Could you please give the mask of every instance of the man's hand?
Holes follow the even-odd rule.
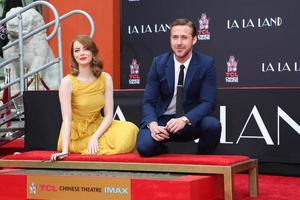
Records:
[[[165,127],[164,126],[160,126],[156,123],[158,122],[151,122],[148,126],[149,130],[150,128],[151,136],[152,136],[154,140],[159,141],[166,140],[164,139],[169,139],[169,134]]]
[[[173,134],[179,133],[179,131],[183,129],[186,125],[188,123],[184,121],[182,117],[178,118],[173,118],[167,122],[166,126],[166,130],[171,133],[175,133]]]

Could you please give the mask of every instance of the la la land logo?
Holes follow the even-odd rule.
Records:
[[[239,79],[237,69],[238,61],[234,56],[230,56],[228,61],[227,62],[227,72],[225,72],[225,81],[228,83],[238,82],[238,77]]]
[[[128,33],[129,35],[142,34],[148,34],[159,33],[163,33],[167,32],[170,28],[168,24],[144,24],[140,25],[129,25],[128,28]]]
[[[207,18],[207,17],[206,13],[202,13],[200,19],[198,20],[199,24],[198,36],[198,40],[210,40],[209,24],[209,20],[211,19]]]
[[[140,84],[140,80],[139,69],[140,65],[137,61],[136,59],[132,59],[132,61],[129,67],[130,67],[129,82],[129,84],[133,85],[136,84]]]
[[[261,65],[261,71],[264,72],[273,72],[271,73],[278,72],[300,72],[300,68],[297,61],[293,61],[295,62],[279,62],[275,63],[267,62],[265,63],[264,61]]]
[[[269,18],[259,18],[255,19],[247,18],[249,19],[244,19],[236,20],[238,19],[231,20],[227,20],[227,29],[238,29],[257,28],[265,28],[278,27],[282,26],[283,22],[283,19],[280,17],[271,17]]]

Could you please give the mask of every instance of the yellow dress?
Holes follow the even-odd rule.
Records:
[[[100,114],[100,110],[104,107],[105,75],[102,73],[98,79],[91,83],[84,83],[79,81],[76,76],[68,75],[72,84],[72,94],[71,98],[72,110],[72,118],[70,138],[69,149],[70,152],[85,154],[88,154],[87,146],[91,137],[98,128],[104,117]],[[137,126],[130,122],[125,121],[113,120],[112,124],[108,128],[104,134],[100,136],[98,140],[100,149],[97,154],[101,155],[105,154],[106,155],[132,152],[135,148],[138,130]],[[62,127],[61,129],[58,144],[58,151],[62,151]]]

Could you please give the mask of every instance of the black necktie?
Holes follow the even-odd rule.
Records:
[[[185,66],[181,64],[180,69],[178,80],[177,87],[176,104],[176,117],[180,117],[184,115],[183,104],[182,105],[183,97],[183,86],[184,74],[184,70]]]

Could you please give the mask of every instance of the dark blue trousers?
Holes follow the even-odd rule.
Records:
[[[182,142],[189,141],[200,138],[198,145],[198,154],[208,154],[213,152],[219,142],[221,133],[221,125],[219,121],[215,118],[211,116],[205,116],[197,126],[188,126],[188,125],[183,128],[179,134],[170,134],[170,139],[161,141],[157,141],[152,138],[150,131],[147,126],[140,129],[137,140],[137,150],[141,156],[145,157],[154,156],[165,152],[163,143],[173,141],[178,142]],[[175,115],[164,115],[159,118],[158,124],[164,127],[171,118],[175,118]]]

